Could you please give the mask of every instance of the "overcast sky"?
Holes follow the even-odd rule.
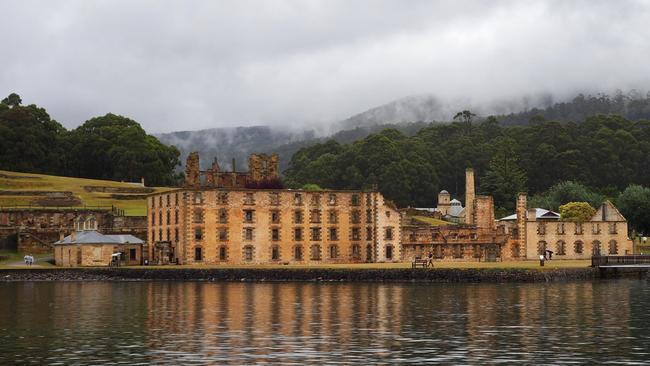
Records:
[[[48,1],[0,0],[0,32],[2,39],[0,54],[0,93],[3,97],[14,90],[27,102],[45,107],[52,117],[71,129],[89,118],[111,112],[128,116],[140,122],[150,133],[213,127],[262,124],[294,126],[333,122],[381,104],[410,95],[431,94],[445,101],[461,99],[477,104],[546,92],[561,98],[580,91],[610,91],[618,88],[647,90],[650,79],[650,2],[646,1],[377,1],[279,1]]]

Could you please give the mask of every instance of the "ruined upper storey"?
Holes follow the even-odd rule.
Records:
[[[277,154],[268,155],[266,154],[251,154],[249,157],[249,172],[237,172],[234,158],[231,171],[222,171],[219,166],[218,161],[214,160],[210,168],[204,171],[200,170],[200,160],[198,152],[193,152],[189,154],[186,163],[186,175],[185,186],[193,188],[209,187],[222,188],[264,188],[265,185],[272,185],[268,188],[279,188],[275,186],[280,184],[279,163],[279,159]]]

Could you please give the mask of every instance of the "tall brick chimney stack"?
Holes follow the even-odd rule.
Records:
[[[466,168],[466,178],[465,201],[465,224],[475,224],[475,217],[474,213],[475,207],[474,203],[475,201],[475,189],[474,172],[472,168]]]
[[[514,238],[519,240],[519,246],[522,253],[519,255],[525,257],[527,252],[526,245],[526,239],[527,235],[526,232],[527,210],[527,194],[524,192],[520,192],[517,197],[516,208],[516,214],[517,236],[518,237]]]
[[[199,152],[191,152],[188,157],[186,161],[186,178],[185,185],[189,187],[196,187],[200,186],[200,167]]]

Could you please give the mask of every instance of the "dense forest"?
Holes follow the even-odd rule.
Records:
[[[531,205],[557,210],[559,205],[572,201],[585,201],[595,207],[607,198],[614,201],[638,232],[650,233],[650,188],[650,175],[646,170],[650,162],[650,120],[650,98],[629,94],[612,96],[578,96],[572,102],[556,104],[542,110],[531,110],[514,115],[480,118],[469,111],[459,112],[450,124],[420,122],[396,125],[379,131],[380,126],[338,132],[335,139],[301,147],[302,141],[289,146],[295,151],[284,173],[287,187],[302,187],[307,183],[334,189],[366,189],[377,186],[382,193],[401,207],[430,207],[436,204],[437,192],[444,188],[462,200],[464,192],[464,172],[469,166],[475,170],[478,192],[494,196],[498,217],[513,211],[517,191],[528,191]],[[68,130],[49,116],[46,110],[35,105],[23,105],[20,96],[12,94],[0,102],[0,169],[78,177],[131,181],[144,177],[149,185],[175,185],[181,177],[175,170],[179,165],[179,152],[175,147],[165,145],[146,133],[136,121],[114,114],[92,118],[74,130]]]
[[[56,121],[50,118],[46,110],[35,105],[23,106],[19,95],[12,94],[0,102],[0,169],[6,170],[78,177],[130,181],[139,181],[142,176],[149,185],[170,185],[175,183],[179,177],[174,175],[174,169],[179,163],[179,152],[175,147],[162,144],[155,137],[148,135],[136,121],[113,114],[92,118],[77,128],[69,131]]]
[[[376,184],[382,193],[402,207],[430,207],[436,204],[438,190],[445,189],[461,199],[464,192],[464,172],[467,167],[474,168],[478,192],[494,196],[498,216],[513,211],[517,192],[527,190],[533,201],[554,209],[563,202],[552,202],[554,193],[561,200],[584,200],[596,205],[606,198],[615,200],[632,184],[650,186],[650,175],[647,171],[650,161],[650,121],[644,120],[632,121],[616,115],[599,115],[591,117],[580,123],[568,122],[542,121],[525,126],[502,126],[494,116],[474,123],[475,116],[469,111],[463,111],[452,124],[430,125],[409,137],[394,129],[387,129],[350,144],[342,144],[330,141],[302,149],[294,155],[285,174],[287,185],[295,187],[310,183],[329,188],[346,189],[369,188]],[[555,187],[556,183],[570,181],[567,187]]]
[[[526,125],[530,123],[536,123],[547,120],[566,122],[571,121],[583,121],[588,118],[600,114],[616,114],[630,120],[650,119],[650,93],[645,95],[636,90],[631,90],[625,93],[619,90],[612,95],[604,94],[589,95],[579,94],[570,101],[551,104],[544,108],[534,108],[516,113],[506,115],[498,116],[500,123],[504,125]]]

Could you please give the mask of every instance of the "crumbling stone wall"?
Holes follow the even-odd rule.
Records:
[[[491,255],[496,260],[504,257],[507,251],[506,244],[507,238],[504,232],[489,228],[481,228],[473,226],[456,225],[435,227],[427,225],[403,225],[401,243],[404,261],[412,261],[417,257],[426,258],[430,250],[433,254],[436,261],[486,261]]]
[[[200,187],[200,167],[199,152],[191,152],[188,157],[186,161],[186,169],[185,173],[186,177],[185,185],[189,187]]]
[[[494,213],[494,205],[492,196],[476,196],[474,204],[474,208],[475,224],[477,227],[491,229],[496,229],[496,225]]]
[[[279,179],[279,159],[277,154],[270,155],[262,154],[251,154],[249,158],[249,168],[251,180],[253,182],[259,182]]]
[[[80,215],[94,215],[100,227],[110,225],[113,216],[109,210],[80,210],[34,209],[8,209],[0,211],[0,227],[22,227],[26,229],[44,229],[51,228],[68,227],[72,228],[74,218]]]
[[[130,234],[142,239],[146,239],[147,227],[147,216],[115,216],[110,210],[79,210],[27,209],[21,210],[9,209],[0,212],[0,242],[7,249],[16,249],[20,252],[30,252],[35,254],[52,252],[51,244],[59,240],[61,234],[67,235],[71,233],[74,227],[74,219],[78,216],[94,215],[97,221],[98,227],[102,232],[109,234]]]
[[[191,152],[186,161],[186,176],[185,187],[192,188],[208,187],[231,188],[246,188],[248,184],[255,183],[259,183],[279,180],[280,175],[279,168],[279,158],[277,154],[270,155],[262,154],[252,154],[249,158],[249,172],[237,172],[235,162],[233,158],[232,171],[221,171],[216,158],[213,162],[211,168],[204,171],[200,171],[200,161],[198,152]]]

